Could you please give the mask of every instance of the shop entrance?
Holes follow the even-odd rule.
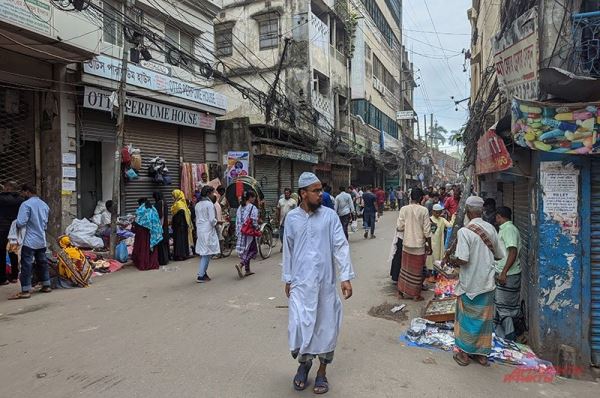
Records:
[[[81,216],[88,218],[93,216],[97,202],[103,198],[102,187],[102,143],[93,141],[84,141],[80,149],[80,166],[81,164],[80,174]]]

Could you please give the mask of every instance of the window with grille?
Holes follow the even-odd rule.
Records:
[[[104,0],[102,4],[104,12],[103,19],[103,41],[120,47],[123,45],[122,36],[122,15],[121,17],[122,8],[121,3],[115,0]]]
[[[232,28],[215,28],[215,56],[227,56],[232,55],[233,44],[233,37]]]
[[[259,22],[259,49],[266,49],[273,48],[278,46],[279,39],[278,34],[278,27],[279,19],[270,19]]]
[[[174,26],[166,24],[165,29],[165,36],[166,40],[172,44],[176,45],[185,53],[194,55],[194,44],[195,38],[187,32],[182,31],[178,28]]]
[[[373,73],[375,77],[379,79],[388,90],[392,93],[396,94],[398,89],[399,84],[398,84],[393,76],[385,67],[378,57],[374,55],[373,58]]]

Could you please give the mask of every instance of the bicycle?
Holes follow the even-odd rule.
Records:
[[[264,212],[264,217],[261,217],[261,221],[259,227],[261,235],[258,239],[258,246],[259,252],[262,258],[265,259],[269,258],[272,253],[272,249],[277,245],[277,241],[274,237],[274,224],[275,220],[271,216],[271,212],[265,209]]]
[[[224,258],[230,256],[233,250],[237,244],[236,225],[235,220],[229,215],[228,211],[224,216],[225,221],[223,225],[223,233],[222,231],[223,239],[223,245],[221,249],[221,256]]]

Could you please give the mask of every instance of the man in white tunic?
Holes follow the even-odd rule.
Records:
[[[328,382],[326,376],[326,367],[332,360],[342,320],[342,304],[336,289],[336,265],[339,272],[342,293],[345,299],[351,298],[352,292],[351,280],[355,277],[349,254],[349,245],[344,233],[340,220],[335,211],[321,205],[322,185],[318,178],[312,173],[305,172],[300,176],[299,185],[300,207],[291,210],[286,217],[285,222],[283,245],[283,269],[282,278],[285,283],[285,292],[289,299],[289,314],[288,335],[289,347],[294,358],[298,358],[300,365],[294,380],[294,389],[303,391],[307,384],[308,374],[315,356],[319,357],[320,364],[315,381],[314,392],[320,394],[328,392]]]

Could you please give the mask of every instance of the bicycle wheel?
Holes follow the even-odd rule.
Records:
[[[273,237],[271,228],[267,226],[263,229],[261,237],[259,239],[259,252],[262,258],[266,259],[270,257],[272,250],[272,245]]]
[[[223,245],[223,247],[221,253],[222,257],[229,257],[231,254],[233,250],[234,242],[230,237],[227,237],[224,242]]]

